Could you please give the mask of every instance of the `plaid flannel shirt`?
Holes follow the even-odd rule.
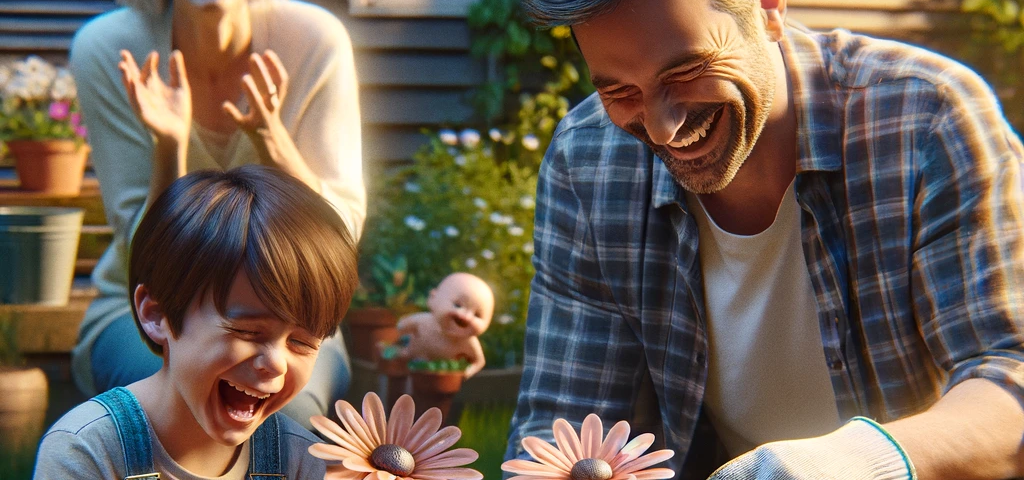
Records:
[[[835,31],[815,34],[791,26],[782,42],[798,118],[797,202],[801,205],[802,243],[817,302],[822,342],[841,419],[863,414],[884,422],[924,410],[956,383],[978,376],[996,382],[1024,402],[1024,206],[1020,169],[1024,148],[1006,121],[992,92],[975,73],[950,60],[912,46]],[[681,189],[650,149],[611,123],[598,98],[590,96],[561,122],[541,168],[535,221],[536,269],[527,323],[526,360],[507,456],[525,458],[519,442],[527,435],[552,441],[551,422],[561,416],[578,427],[587,413],[598,413],[606,423],[653,414],[654,422],[633,429],[653,431],[677,455],[667,463],[683,478],[681,467],[691,445],[707,378],[707,343],[697,227]],[[644,382],[653,387],[652,405],[640,404]]]

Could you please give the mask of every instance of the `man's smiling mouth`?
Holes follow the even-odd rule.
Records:
[[[695,125],[689,126],[689,133],[684,136],[680,132],[675,140],[668,143],[668,146],[674,148],[686,148],[692,146],[708,136],[721,116],[720,114],[724,107],[720,105],[717,108],[698,116],[704,119],[695,119]]]

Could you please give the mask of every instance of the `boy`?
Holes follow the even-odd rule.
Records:
[[[293,421],[275,412],[293,398],[309,380],[321,341],[335,331],[347,309],[357,281],[355,241],[333,208],[305,185],[276,169],[253,165],[226,172],[197,172],[178,179],[157,199],[142,220],[132,241],[129,278],[136,324],[149,347],[164,359],[159,372],[127,387],[109,391],[71,410],[42,437],[34,478],[70,478],[121,479],[136,475],[151,478],[212,478],[239,479],[253,477],[324,478],[324,463],[304,453],[317,439]]]

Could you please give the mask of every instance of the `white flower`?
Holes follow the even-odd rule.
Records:
[[[44,82],[48,85],[55,78],[57,71],[55,67],[40,57],[35,55],[30,55],[22,61],[15,63],[14,68],[17,75],[28,77],[38,77],[40,81]]]
[[[510,225],[514,220],[511,216],[507,215],[500,214],[499,212],[492,212],[489,218],[491,222],[497,225]]]
[[[77,88],[73,77],[69,71],[64,68],[60,68],[57,72],[56,77],[51,85],[50,92],[51,97],[55,100],[74,100],[77,96]]]
[[[405,225],[412,229],[416,231],[420,231],[424,229],[426,225],[426,222],[414,216],[410,215],[405,218],[404,221]]]
[[[455,237],[459,235],[459,230],[453,226],[447,226],[445,230],[445,234],[450,237]]]
[[[3,89],[8,82],[13,78],[14,73],[12,68],[8,65],[0,65],[0,89]]]
[[[446,145],[454,146],[459,144],[458,137],[454,130],[448,129],[443,129],[438,132],[439,140]]]
[[[488,135],[492,141],[497,142],[501,140],[503,136],[501,131],[497,128],[493,128],[488,131]]]
[[[506,325],[510,324],[514,322],[514,317],[508,314],[501,314],[496,320],[498,324],[502,325]]]
[[[411,182],[406,182],[404,186],[405,191],[408,192],[413,193],[417,193],[421,192],[421,188],[417,183]]]
[[[521,227],[515,225],[508,227],[508,232],[510,235],[518,237],[518,236],[522,236],[524,233],[524,229]]]
[[[477,208],[482,210],[487,208],[488,205],[486,201],[481,198],[478,197],[473,200],[474,204]]]
[[[492,260],[496,257],[493,251],[486,249],[482,251],[481,250],[480,256],[487,260]]]
[[[525,209],[531,209],[535,208],[535,200],[533,196],[525,195],[520,198],[519,203],[520,206]]]
[[[467,162],[467,159],[465,155],[461,155],[461,154],[454,157],[454,163],[459,166],[465,166]]]
[[[467,268],[468,268],[472,269],[477,267],[478,263],[476,259],[474,258],[468,258],[465,263]]]
[[[468,148],[472,148],[476,146],[480,142],[481,138],[480,134],[476,130],[470,129],[464,129],[459,135],[459,140],[464,147]]]
[[[540,145],[539,139],[533,134],[527,134],[521,140],[523,147],[530,151],[533,151],[538,149]]]
[[[534,252],[534,246],[533,242],[528,242],[522,246],[522,251],[527,254],[533,254]]]

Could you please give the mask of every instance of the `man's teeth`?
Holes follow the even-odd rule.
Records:
[[[706,136],[708,129],[713,121],[713,115],[707,118],[700,126],[694,128],[689,136],[675,142],[670,142],[669,146],[677,148],[686,147],[694,143],[700,139]]]
[[[226,381],[229,385],[235,389],[248,395],[260,399],[265,399],[267,398],[272,394],[259,392],[260,391],[251,390],[243,386],[237,385],[229,381]]]

